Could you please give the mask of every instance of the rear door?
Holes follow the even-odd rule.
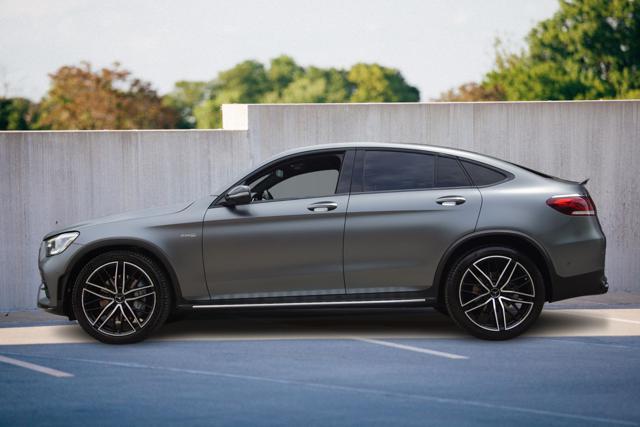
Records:
[[[352,188],[345,226],[344,257],[345,282],[348,293],[396,292],[425,290],[431,286],[438,263],[446,249],[460,237],[474,231],[481,205],[481,194],[472,184],[456,158],[423,151],[370,149],[357,151],[353,174]]]

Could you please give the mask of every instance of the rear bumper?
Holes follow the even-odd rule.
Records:
[[[594,272],[568,277],[563,277],[557,276],[553,282],[553,287],[549,301],[553,302],[581,296],[603,294],[608,292],[608,282],[603,270],[598,270]]]

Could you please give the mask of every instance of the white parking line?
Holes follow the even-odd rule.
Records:
[[[366,394],[379,397],[400,399],[404,402],[408,399],[432,403],[471,407],[512,412],[549,417],[557,422],[558,418],[573,420],[579,420],[591,423],[602,423],[633,426],[638,426],[637,422],[625,420],[591,416],[531,408],[498,404],[482,401],[450,398],[428,395],[398,392],[373,388],[312,382],[290,379],[268,377],[201,370],[159,366],[133,363],[62,357],[40,356],[31,356],[36,357],[126,368],[153,370],[175,373],[181,373],[200,376],[207,376],[240,380],[255,381],[293,386],[297,386],[351,393]]]
[[[28,369],[52,376],[60,378],[73,377],[72,374],[54,369],[39,365],[7,357],[0,355],[0,362],[24,368]]]
[[[358,337],[351,337],[355,340],[389,347],[399,349],[420,353],[452,359],[460,360],[461,359],[468,359],[468,357],[461,355],[439,351],[418,347],[401,344],[385,341],[373,339]]]

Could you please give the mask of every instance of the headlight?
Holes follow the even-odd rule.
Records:
[[[46,256],[51,256],[59,254],[66,250],[71,243],[79,236],[80,232],[66,232],[45,240],[45,244]]]

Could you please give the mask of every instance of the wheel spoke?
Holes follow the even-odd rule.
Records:
[[[497,308],[496,304],[495,299],[491,299],[496,325],[497,330],[500,330],[500,324],[499,324]]]
[[[487,305],[492,299],[491,298],[487,298],[484,302],[480,303],[469,309],[465,310],[465,313],[469,313],[470,312],[478,309],[482,307]]]
[[[501,275],[499,281],[498,279],[497,286],[501,288],[499,289],[502,291],[510,282],[513,275],[519,264],[518,262],[514,262],[509,273],[502,286],[500,286],[500,280],[504,271]]]
[[[511,263],[513,259],[509,258],[508,258],[506,263],[500,274],[497,279],[494,286],[499,287],[500,282]]]
[[[115,313],[118,309],[118,308],[117,304],[113,309],[101,324],[97,329],[100,330]]]
[[[122,273],[122,292],[124,295],[125,289],[126,271],[126,262],[123,262]]]
[[[504,327],[506,331],[508,328],[506,317],[506,313],[504,305],[502,301],[502,299],[498,299],[498,301],[500,305],[502,313],[503,320],[504,322]]]
[[[132,289],[124,293],[125,296],[131,293],[147,289],[155,287],[152,285],[148,285],[138,288]]]
[[[487,287],[480,278],[476,275],[472,269],[467,270],[487,292],[489,292],[492,285],[491,281],[482,270],[481,270],[474,264],[473,266],[476,270],[480,272],[482,276],[483,276],[487,279],[489,283],[489,287]]]
[[[115,289],[115,293],[119,292],[118,291],[117,284],[118,270],[119,262],[115,262],[115,272],[113,280],[113,284]]]
[[[125,301],[132,301],[140,299],[148,296],[155,295],[155,291],[148,293],[138,296],[127,298],[125,298]]]
[[[523,300],[518,300],[502,296],[498,298],[500,298],[505,301],[508,301],[514,303],[521,303],[531,305],[535,304],[534,303],[534,302]]]
[[[142,326],[137,316],[129,304],[126,301],[122,304],[127,307],[133,318],[140,328]]]
[[[505,294],[510,294],[522,296],[522,297],[533,298],[536,296],[532,294],[529,294],[516,291],[508,290],[504,290],[500,293]]]
[[[89,289],[85,288],[84,287],[83,292],[86,292],[98,297],[103,300],[106,300],[113,301],[113,299],[112,297],[103,295],[95,292]]]
[[[103,307],[101,311],[92,323],[91,322],[92,326],[95,325],[102,316],[113,303],[114,305],[114,302],[112,301]]]
[[[134,326],[128,318],[124,311],[124,310],[122,307],[122,305],[119,305],[120,311],[123,317],[127,322],[133,331],[135,331],[136,330]]]
[[[462,306],[463,308],[468,305],[476,301],[481,298],[486,296],[489,295],[489,292],[486,292],[477,296],[471,300],[466,302],[467,303],[462,304]]]
[[[109,294],[113,295],[116,293],[111,290],[106,288],[87,281],[86,284],[87,285],[95,287],[95,288],[103,291],[108,293]]]

